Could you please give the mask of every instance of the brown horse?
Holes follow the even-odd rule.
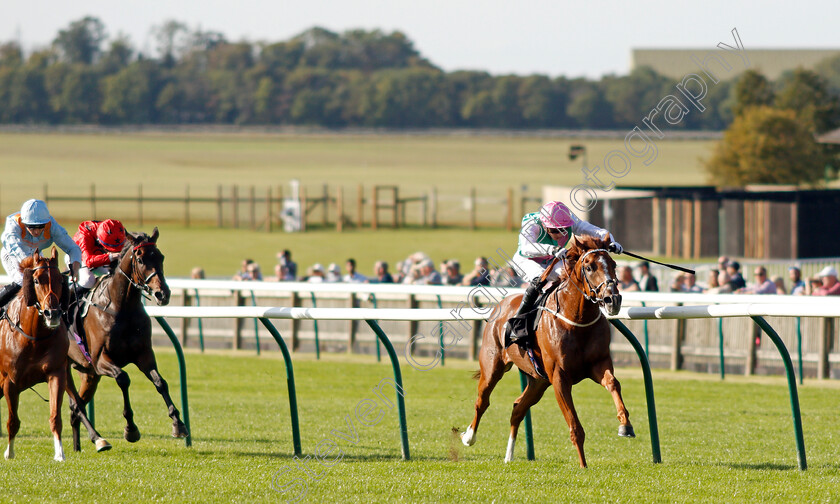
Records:
[[[123,394],[124,404],[123,415],[127,422],[123,437],[131,443],[140,440],[140,432],[135,423],[129,397],[130,378],[122,368],[131,363],[135,364],[149,379],[163,398],[173,423],[172,436],[177,437],[187,437],[187,431],[169,394],[167,382],[159,375],[151,340],[151,322],[142,304],[142,294],[149,293],[159,306],[169,304],[170,291],[164,278],[163,265],[164,257],[155,243],[159,236],[158,229],[154,228],[152,235],[129,233],[114,273],[101,279],[94,287],[89,302],[89,310],[84,320],[84,330],[87,336],[90,358],[89,362],[75,340],[70,343],[70,355],[73,367],[80,371],[81,378],[80,395],[83,406],[92,400],[102,375],[109,376],[115,379]],[[71,421],[74,439],[74,445],[78,443],[79,429],[78,421]]]
[[[53,247],[50,259],[42,257],[38,251],[21,261],[20,269],[23,274],[22,287],[17,296],[8,304],[0,325],[0,396],[6,396],[9,412],[8,426],[9,443],[4,455],[6,459],[14,458],[14,440],[20,426],[18,414],[19,394],[37,383],[48,382],[50,397],[50,427],[54,437],[55,461],[65,461],[61,440],[62,422],[60,411],[64,391],[68,393],[71,412],[84,422],[98,451],[110,449],[110,444],[96,433],[79,405],[80,401],[68,365],[68,340],[66,336],[66,327],[62,321],[61,300],[69,292],[66,283],[58,268],[57,251]]]
[[[478,391],[473,422],[461,436],[464,445],[471,446],[475,441],[475,435],[480,419],[489,405],[489,398],[496,384],[514,364],[528,375],[528,386],[514,403],[510,420],[511,430],[505,461],[512,461],[518,428],[530,407],[538,402],[549,385],[553,385],[557,401],[569,427],[571,440],[577,450],[581,467],[587,467],[583,448],[585,435],[574,407],[571,391],[572,385],[589,378],[605,387],[612,394],[618,413],[620,424],[618,435],[626,437],[635,437],[621,394],[620,384],[613,374],[613,365],[610,353],[610,336],[609,325],[602,313],[602,309],[613,315],[619,311],[621,302],[615,275],[615,264],[607,249],[610,240],[609,235],[605,240],[589,237],[575,237],[568,251],[561,285],[550,295],[540,316],[540,322],[536,335],[535,355],[542,360],[548,381],[538,375],[525,350],[515,344],[505,349],[505,324],[508,318],[515,314],[521,300],[521,295],[507,297],[499,305],[485,328],[481,350]]]

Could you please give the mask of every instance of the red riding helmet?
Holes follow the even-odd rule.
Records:
[[[109,219],[100,223],[96,232],[97,241],[107,250],[111,252],[117,252],[121,251],[126,237],[124,228],[120,221]]]

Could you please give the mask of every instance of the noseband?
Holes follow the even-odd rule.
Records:
[[[59,307],[58,312],[60,316],[63,312],[63,311],[60,305],[60,297],[54,293],[52,287],[51,272],[52,268],[48,265],[32,268],[32,272],[46,269],[48,272],[48,285],[49,291],[46,297],[53,296],[59,301]],[[40,316],[44,316],[44,312],[40,303],[36,298],[34,305],[37,309]],[[34,274],[33,276],[33,282],[34,280]]]
[[[2,310],[0,317],[1,318],[6,320],[11,328],[26,338],[31,341],[40,341],[51,337],[56,331],[52,331],[45,336],[35,337],[31,336],[21,329],[18,323],[13,322],[9,315],[9,310]],[[47,295],[47,299],[51,295],[56,297],[59,301],[60,305],[60,298],[52,290],[51,272],[52,268],[48,265],[40,266],[32,269],[33,273],[35,271],[46,269],[48,272],[49,291]],[[39,316],[45,316],[40,302],[36,299],[34,306],[37,308]],[[58,312],[59,316],[64,312],[59,306]]]
[[[610,286],[617,287],[617,281],[605,274],[608,277],[598,285],[593,285],[587,275],[582,270],[581,275],[589,290],[589,293],[581,291],[586,300],[604,306],[608,288],[603,290],[605,294],[598,298],[598,294],[604,286],[608,287]],[[578,260],[578,264],[581,264],[581,269],[583,268],[582,262],[585,257],[591,253],[602,252],[610,253],[605,249],[592,249],[585,252]]]
[[[148,299],[151,299],[152,291],[148,284],[154,277],[160,275],[157,267],[155,271],[142,280],[142,284],[135,281],[133,277],[138,269],[136,252],[139,248],[149,246],[154,246],[154,242],[144,242],[133,247],[131,251],[132,276],[127,275],[118,265],[117,270],[129,281],[130,285],[145,294]]]

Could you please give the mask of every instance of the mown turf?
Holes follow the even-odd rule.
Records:
[[[96,404],[97,426],[115,444],[112,451],[96,455],[88,442],[81,454],[69,452],[69,434],[64,429],[68,459],[64,464],[54,463],[47,425],[47,406],[29,391],[21,398],[23,429],[16,445],[17,459],[0,462],[0,485],[3,502],[266,502],[290,498],[275,490],[297,477],[306,481],[305,502],[791,502],[835,502],[840,497],[836,427],[836,383],[808,382],[800,388],[809,470],[798,471],[787,388],[780,378],[747,379],[732,376],[723,383],[706,375],[654,371],[663,464],[652,464],[643,386],[638,369],[622,369],[617,372],[638,438],[618,438],[614,407],[608,393],[589,381],[574,387],[575,403],[587,434],[586,447],[589,469],[580,469],[565,425],[551,392],[533,409],[537,462],[526,462],[524,438],[520,438],[514,463],[503,464],[511,402],[518,396],[519,379],[511,372],[498,386],[480,428],[476,445],[465,449],[451,434],[453,425],[463,430],[472,417],[476,383],[469,377],[476,364],[454,360],[424,373],[403,365],[412,461],[401,461],[396,408],[389,410],[371,389],[382,379],[391,376],[390,366],[367,357],[324,355],[319,363],[307,354],[294,355],[304,455],[314,455],[317,443],[333,438],[344,457],[329,469],[308,462],[315,475],[308,477],[296,469],[277,475],[285,467],[294,467],[283,364],[277,355],[187,354],[193,440],[192,449],[169,437],[170,425],[162,403],[151,385],[132,366],[130,370],[136,418],[144,437],[136,445],[123,441],[118,388],[113,381],[102,381]],[[354,417],[357,404],[371,398],[385,409],[379,423],[365,427]],[[177,370],[172,352],[159,350],[161,369],[177,399]],[[359,439],[355,445],[332,432],[347,431],[346,415],[352,418]]]

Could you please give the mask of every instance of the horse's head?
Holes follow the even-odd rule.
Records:
[[[170,290],[165,279],[163,269],[164,256],[157,247],[156,242],[160,234],[156,226],[151,236],[141,233],[128,233],[126,243],[122,253],[121,268],[125,271],[130,271],[130,279],[133,285],[151,294],[159,306],[168,304],[170,296]]]
[[[61,321],[62,309],[62,300],[69,292],[66,285],[66,280],[61,274],[58,266],[57,251],[53,246],[50,258],[43,257],[37,249],[32,256],[26,257],[19,265],[20,270],[23,275],[22,290],[23,304],[28,307],[36,307],[42,316],[46,326],[51,329],[58,327]]]
[[[622,299],[617,287],[616,270],[616,263],[611,257],[607,248],[612,239],[609,234],[603,239],[586,236],[575,236],[567,255],[567,260],[572,271],[572,280],[582,285],[587,298],[597,303],[611,315],[617,314],[620,309]]]

